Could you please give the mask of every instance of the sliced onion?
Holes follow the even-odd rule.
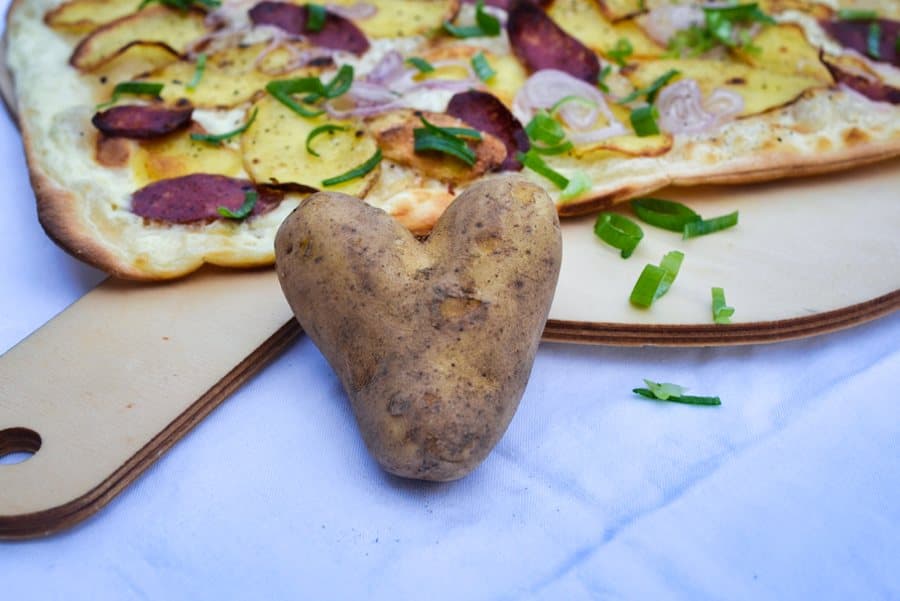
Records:
[[[687,78],[680,80],[664,88],[657,97],[656,106],[659,113],[658,123],[664,131],[674,134],[689,134],[705,132],[719,126],[732,119],[744,110],[744,99],[735,92],[724,89],[717,89],[705,100],[696,80]]]
[[[667,46],[669,42],[677,32],[688,29],[692,26],[702,26],[705,22],[705,14],[701,7],[685,5],[663,5],[653,9],[643,17],[639,19],[640,24],[651,38],[662,46]]]
[[[372,17],[378,12],[378,8],[374,5],[366,2],[358,2],[352,5],[345,5],[329,3],[325,5],[329,12],[347,19],[356,20],[364,20]]]
[[[382,85],[389,84],[405,73],[403,56],[397,50],[391,50],[385,54],[366,76],[365,80],[370,83]]]
[[[627,129],[616,119],[610,110],[602,93],[595,87],[562,71],[550,69],[536,71],[526,82],[515,98],[513,104],[513,113],[523,123],[529,122],[538,109],[549,109],[566,97],[575,96],[588,102],[566,102],[559,109],[559,115],[567,126],[578,131],[568,134],[568,138],[575,144],[586,144],[596,142],[609,137],[626,133]],[[610,123],[604,127],[590,129],[601,115]]]

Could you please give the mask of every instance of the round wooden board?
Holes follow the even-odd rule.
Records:
[[[860,324],[900,308],[900,207],[900,159],[838,174],[744,186],[672,188],[660,191],[654,196],[682,201],[707,218],[740,210],[740,225],[728,231],[683,242],[677,234],[644,225],[645,237],[634,254],[626,261],[593,235],[593,218],[568,218],[563,221],[564,257],[557,291],[544,334],[544,340],[629,346],[644,345],[701,346],[773,342],[815,335]],[[677,249],[685,253],[685,260],[674,287],[648,311],[629,305],[629,292],[645,264],[657,264],[666,252]],[[724,287],[728,303],[737,309],[730,325],[715,325],[711,318],[711,286]],[[15,105],[12,81],[5,65],[5,35],[0,46],[0,92],[11,114]],[[627,206],[617,210],[629,215]]]

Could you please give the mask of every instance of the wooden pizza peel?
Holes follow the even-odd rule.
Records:
[[[0,457],[16,452],[34,453],[30,459],[14,465],[0,465],[0,538],[25,538],[48,534],[73,525],[99,510],[221,402],[301,334],[271,270],[239,272],[208,268],[180,281],[153,286],[108,279],[0,358]],[[649,228],[636,254],[626,262],[593,236],[591,218],[564,221],[564,260],[556,297],[544,334],[544,340],[615,345],[726,345],[771,342],[815,335],[862,323],[900,308],[900,162],[892,161],[847,174],[756,186],[665,191],[659,195],[684,201],[706,217],[740,209],[741,225],[728,232],[684,242],[675,234]],[[680,249],[687,255],[676,285],[651,311],[636,310],[626,301],[631,287],[646,262],[657,263],[666,251]],[[718,326],[710,322],[710,289],[721,285],[737,311],[732,325]],[[0,87],[9,107],[14,106],[11,83],[4,75]]]

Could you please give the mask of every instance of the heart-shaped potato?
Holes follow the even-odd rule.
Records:
[[[425,242],[419,241],[395,219],[353,197],[337,193],[318,193],[307,198],[284,222],[276,237],[277,272],[284,292],[300,324],[341,378],[368,449],[387,471],[403,477],[441,481],[457,479],[472,471],[487,455],[505,431],[523,394],[552,299],[561,262],[561,237],[556,210],[546,192],[519,176],[502,176],[476,183],[450,205]]]

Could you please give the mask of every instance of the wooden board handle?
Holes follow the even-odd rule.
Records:
[[[300,331],[282,294],[273,270],[237,274],[208,268],[187,280],[159,285],[146,285],[108,280],[0,357],[0,457],[15,451],[35,452],[31,459],[12,465],[0,465],[0,538],[16,538],[46,534],[73,524],[98,510],[241,384],[299,335]]]

